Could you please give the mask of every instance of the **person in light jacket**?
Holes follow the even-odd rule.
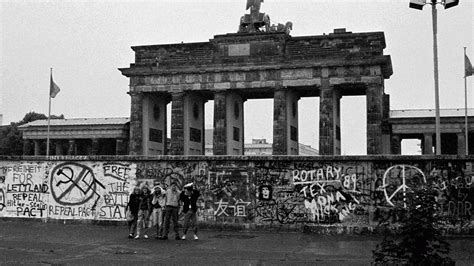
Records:
[[[175,239],[180,240],[178,229],[178,222],[179,202],[180,192],[177,187],[177,185],[174,181],[172,184],[171,182],[171,187],[166,190],[165,216],[164,226],[164,230],[161,240],[167,240],[168,238],[170,224],[171,219],[173,223],[173,229],[175,233]]]
[[[163,228],[163,222],[164,218],[163,214],[163,210],[165,203],[165,192],[161,186],[155,186],[153,189],[152,207],[152,211],[150,220],[150,224],[149,228],[157,227],[156,228],[156,237],[154,237],[158,239],[162,236]]]

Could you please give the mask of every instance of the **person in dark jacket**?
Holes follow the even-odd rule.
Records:
[[[149,188],[146,185],[142,187],[142,192],[140,198],[137,226],[137,235],[136,233],[135,239],[139,239],[140,237],[140,233],[142,229],[146,229],[145,230],[143,237],[148,238],[146,231],[148,227],[149,223],[150,214],[152,210],[152,196]]]
[[[194,239],[198,241],[197,230],[197,201],[201,193],[197,190],[193,189],[193,183],[188,183],[190,184],[185,185],[183,190],[180,195],[180,200],[183,204],[182,212],[185,214],[184,219],[184,230],[182,240],[185,240],[187,232],[190,227],[194,230]]]
[[[129,220],[128,222],[129,234],[128,238],[133,238],[136,230],[140,201],[140,195],[141,191],[140,191],[139,187],[135,187],[132,193],[133,194],[130,194],[128,203],[125,210],[127,214],[128,210],[132,216],[133,219]]]

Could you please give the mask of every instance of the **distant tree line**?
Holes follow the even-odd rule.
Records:
[[[4,126],[0,127],[0,155],[22,155],[23,149],[23,140],[20,132],[18,128],[20,126],[36,120],[44,120],[48,118],[45,114],[38,113],[34,112],[30,112],[25,115],[23,119],[18,122],[13,122],[9,125]],[[64,115],[62,114],[58,116],[51,114],[51,119],[64,119]],[[45,149],[46,145],[47,144],[43,144],[41,149]]]

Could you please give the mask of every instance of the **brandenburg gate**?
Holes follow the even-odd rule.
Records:
[[[250,12],[241,17],[238,32],[215,36],[207,42],[139,46],[131,47],[135,53],[135,62],[127,68],[120,68],[121,73],[130,79],[131,112],[130,123],[130,154],[135,155],[204,155],[204,104],[209,100],[214,100],[213,155],[242,155],[244,151],[244,102],[248,99],[273,98],[273,155],[298,155],[298,101],[303,97],[320,97],[319,119],[319,150],[321,155],[337,155],[341,153],[340,100],[343,96],[366,95],[367,127],[367,154],[390,154],[390,127],[387,123],[390,97],[384,93],[384,80],[392,75],[391,57],[382,53],[386,46],[383,32],[352,33],[342,29],[336,29],[333,33],[317,36],[291,36],[292,23],[272,25],[268,15],[260,12],[261,0],[249,0],[246,5]],[[171,101],[171,136],[166,135],[167,122],[166,106]],[[168,152],[168,136],[171,141]],[[314,121],[303,121],[310,124]]]

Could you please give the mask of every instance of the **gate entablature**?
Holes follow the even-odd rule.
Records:
[[[130,77],[131,89],[137,91],[174,91],[178,87],[183,90],[257,89],[272,88],[276,86],[291,87],[320,86],[322,76],[329,77],[332,84],[365,82],[373,80],[373,76],[389,78],[392,73],[390,57],[382,54],[385,43],[383,32],[365,33],[348,33],[347,32],[320,36],[291,37],[283,33],[230,34],[218,35],[207,43],[197,43],[162,45],[142,46],[132,47],[136,54],[136,62],[128,68],[120,69],[124,75]]]
[[[217,35],[208,42],[141,46],[132,47],[135,53],[135,62],[128,68],[120,69],[125,76],[181,73],[192,73],[206,71],[212,72],[216,70],[231,71],[244,68],[248,70],[271,66],[279,68],[290,67],[297,64],[333,67],[338,66],[365,65],[377,64],[382,66],[384,78],[389,78],[392,73],[390,57],[382,55],[385,47],[385,41],[383,32],[356,33],[344,32],[318,36],[308,36],[292,37],[283,33],[276,33],[233,34]]]

